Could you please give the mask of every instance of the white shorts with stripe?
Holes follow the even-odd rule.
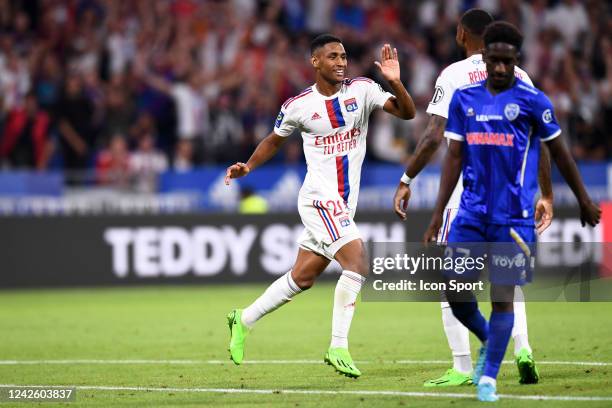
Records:
[[[297,240],[298,245],[303,248],[324,256],[332,261],[336,253],[342,246],[351,241],[357,239],[361,239],[361,235],[353,219],[354,211],[348,209],[342,200],[313,200],[300,197],[298,200],[298,209],[302,222],[306,226],[304,230]]]
[[[447,239],[450,231],[451,225],[455,218],[458,212],[458,208],[445,208],[443,215],[443,222],[441,227],[438,233],[437,243],[443,245],[447,244]]]

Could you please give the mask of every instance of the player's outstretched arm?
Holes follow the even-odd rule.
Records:
[[[248,173],[267,161],[274,156],[282,145],[286,142],[287,138],[279,136],[272,132],[258,144],[255,150],[247,162],[247,163],[238,162],[228,167],[226,173],[225,184],[229,185],[231,179],[243,177],[247,175]]]
[[[389,98],[382,107],[384,111],[402,119],[408,120],[414,118],[416,111],[415,105],[411,97],[402,83],[400,77],[400,67],[396,48],[391,49],[390,44],[385,44],[381,50],[381,61],[374,61],[380,70],[383,77],[389,84],[393,91],[395,98]]]
[[[594,203],[593,203],[586,190],[578,170],[575,162],[561,137],[557,137],[547,142],[551,155],[562,175],[572,190],[579,203],[581,216],[582,225],[588,224],[593,227],[599,223],[601,215],[601,209]]]
[[[446,118],[433,114],[430,118],[424,133],[417,145],[415,152],[410,161],[405,173],[412,178],[416,177],[429,162],[434,154],[437,150],[444,137],[444,130],[446,126],[447,120]]]
[[[440,187],[436,203],[430,224],[425,234],[423,239],[425,243],[436,240],[440,228],[442,224],[443,212],[459,179],[461,171],[463,156],[462,142],[451,140],[444,160],[440,183]]]
[[[541,192],[541,196],[536,203],[535,214],[537,234],[542,234],[551,224],[553,217],[553,196],[551,176],[551,169],[550,154],[545,142],[541,142],[540,156],[538,170],[538,179]]]
[[[405,173],[408,183],[400,182],[396,190],[394,197],[394,209],[396,213],[402,220],[406,220],[406,212],[411,192],[409,185],[410,181],[427,165],[433,155],[437,150],[443,138],[445,126],[447,121],[444,117],[433,114],[430,118],[424,133],[417,145],[416,150],[410,161]]]

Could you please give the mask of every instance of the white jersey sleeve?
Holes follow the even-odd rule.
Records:
[[[455,88],[452,84],[448,70],[444,70],[437,79],[436,81],[434,93],[426,111],[429,115],[434,114],[448,119],[448,110]]]
[[[368,105],[368,114],[377,109],[381,109],[389,98],[394,97],[394,95],[388,92],[384,91],[380,84],[371,80],[366,83],[366,101]]]
[[[515,76],[532,87],[534,87],[534,85],[532,81],[529,77],[527,73],[522,69],[517,66],[515,66]]]
[[[275,121],[274,128],[273,132],[277,135],[283,137],[287,137],[291,135],[295,129],[299,127],[297,120],[292,114],[295,113],[295,109],[290,106],[286,108],[284,104],[279,113]]]

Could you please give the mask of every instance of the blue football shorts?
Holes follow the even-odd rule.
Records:
[[[491,283],[501,285],[523,285],[531,281],[535,264],[536,236],[535,228],[531,226],[488,224],[458,216],[453,221],[448,237],[448,242],[445,253],[445,257],[452,257],[454,262],[452,268],[446,268],[442,271],[446,277],[450,279],[473,281],[478,280],[483,270],[488,270],[489,279]],[[458,258],[466,258],[462,260]],[[484,268],[480,267],[484,264]]]

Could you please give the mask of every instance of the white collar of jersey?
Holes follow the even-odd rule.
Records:
[[[318,90],[316,86],[316,83],[312,85],[312,87],[313,93],[314,93],[326,99],[331,99],[337,97],[342,91],[345,85],[344,84],[344,80],[339,90],[335,94],[328,96],[321,94]]]

